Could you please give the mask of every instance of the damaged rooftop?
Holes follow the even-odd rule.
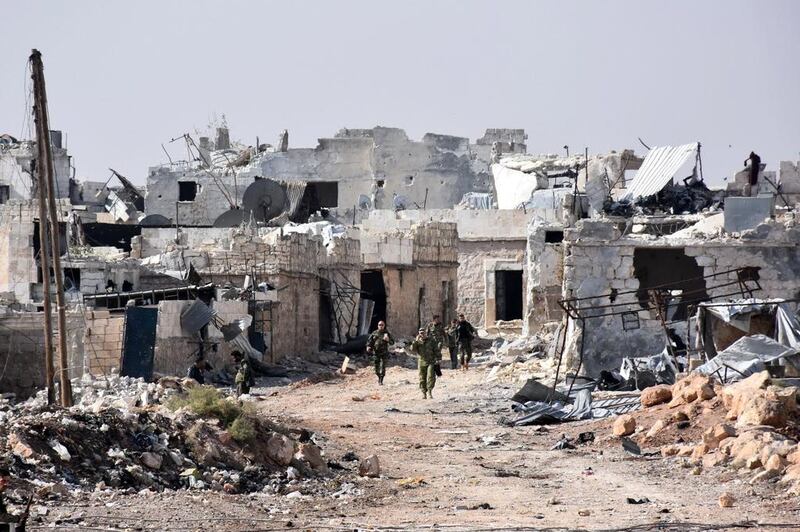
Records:
[[[568,17],[562,7],[504,5],[495,43],[465,38],[465,22],[438,2],[426,8],[448,45],[408,43],[393,25],[406,10],[387,2],[392,18],[357,28],[326,3],[303,15],[290,6],[246,4],[233,25],[230,10],[198,5],[197,12],[177,14],[169,1],[152,27],[158,55],[176,50],[163,24],[214,26],[217,38],[167,72],[151,57],[151,71],[129,61],[132,74],[152,85],[138,97],[119,79],[117,61],[103,65],[119,92],[99,97],[70,38],[64,40],[68,55],[26,47],[22,132],[11,113],[0,117],[0,530],[496,530],[653,530],[800,529],[800,166],[797,131],[756,126],[752,115],[800,119],[782,108],[797,75],[772,34],[763,37],[777,67],[730,76],[681,65],[707,86],[688,103],[680,90],[650,84],[678,64],[612,44],[607,24],[624,22],[648,50],[670,40],[670,56],[698,52],[673,39],[677,20],[644,4],[610,16],[589,5]],[[545,57],[530,61],[518,35],[550,47],[567,32],[584,52],[564,51],[556,75],[545,81]],[[776,25],[800,12],[744,3],[730,17],[752,24],[738,11],[761,13]],[[682,28],[723,28],[708,6],[693,6],[696,16]],[[624,65],[636,73],[613,95],[600,79]],[[221,101],[233,109],[198,128],[186,121]],[[737,125],[718,118],[724,94],[745,110]],[[604,106],[565,101],[573,86],[588,99],[587,79],[593,79],[592,98],[608,94]],[[170,104],[140,100],[156,88],[167,97],[169,81],[184,95]],[[585,57],[594,48],[617,58],[595,71]],[[119,28],[119,62],[129,55],[130,30]],[[118,108],[121,121],[112,128],[95,116]],[[464,7],[460,17],[490,16],[480,4]],[[534,36],[519,20],[551,20]],[[730,48],[758,49],[750,36],[737,36]],[[261,47],[268,42],[272,77],[265,80]],[[729,56],[701,42],[704,53],[719,62]],[[265,35],[259,47],[243,46],[257,31]],[[303,19],[307,44],[299,45],[295,34]],[[286,21],[266,33],[265,19]],[[320,15],[340,29],[318,28]],[[67,75],[88,94],[64,86]],[[254,52],[246,62],[231,49]],[[105,133],[86,132],[85,119]],[[405,66],[412,50],[419,69]],[[660,118],[642,132],[651,112]],[[332,126],[331,117],[357,127]],[[364,41],[348,46],[351,32]]]

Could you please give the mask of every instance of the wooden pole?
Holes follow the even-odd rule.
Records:
[[[52,342],[53,338],[50,277],[49,242],[46,208],[46,199],[44,179],[44,171],[46,167],[44,149],[44,145],[39,139],[43,138],[37,105],[34,101],[34,120],[36,128],[37,144],[37,168],[35,185],[38,197],[39,223],[39,239],[40,243],[39,256],[43,286],[44,314],[44,340],[46,379],[47,401],[50,406],[55,402],[53,352]]]
[[[72,406],[72,393],[68,367],[67,346],[66,307],[63,283],[63,271],[61,267],[60,256],[58,215],[54,177],[54,171],[49,132],[49,120],[47,110],[47,103],[42,61],[40,52],[34,49],[30,58],[33,75],[35,108],[39,116],[39,130],[42,135],[38,140],[44,153],[45,168],[40,170],[40,175],[44,177],[47,188],[47,198],[54,274],[56,285],[56,297],[58,321],[58,346],[61,400],[61,406],[66,407]]]

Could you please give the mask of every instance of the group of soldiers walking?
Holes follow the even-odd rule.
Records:
[[[436,315],[426,327],[420,329],[409,349],[418,356],[419,385],[425,399],[432,398],[432,391],[435,385],[437,376],[441,376],[441,356],[443,346],[448,348],[452,370],[460,368],[464,371],[468,370],[472,354],[472,340],[477,334],[476,329],[467,321],[462,313],[446,327],[442,324],[440,316]],[[375,372],[381,386],[385,378],[386,361],[389,355],[389,347],[394,343],[394,339],[387,329],[384,321],[378,321],[378,328],[368,337],[367,352],[374,357]]]

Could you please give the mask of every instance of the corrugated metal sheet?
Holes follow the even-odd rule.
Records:
[[[194,299],[195,301],[181,313],[180,320],[182,328],[188,332],[192,333],[196,333],[211,321],[217,312],[199,299]]]
[[[666,186],[676,173],[690,158],[695,156],[697,148],[697,143],[692,143],[679,146],[666,146],[654,148],[648,153],[641,167],[635,176],[622,200],[630,200],[651,195],[656,193]]]

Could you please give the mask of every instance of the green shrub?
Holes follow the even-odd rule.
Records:
[[[242,411],[238,404],[229,400],[220,393],[216,388],[209,386],[197,386],[188,390],[188,392],[185,396],[177,397],[170,401],[168,406],[173,409],[177,409],[186,406],[194,413],[201,416],[212,417],[217,418],[226,428],[230,425],[241,415]]]
[[[233,439],[241,443],[252,441],[256,435],[256,430],[254,424],[248,417],[241,415],[234,420],[227,430]]]

